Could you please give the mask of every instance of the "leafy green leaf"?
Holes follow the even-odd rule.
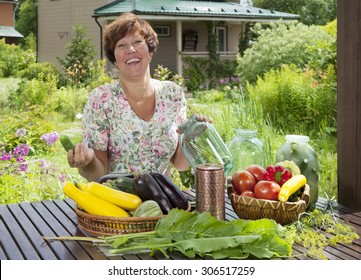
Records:
[[[243,259],[252,256],[258,258],[270,258],[291,255],[292,249],[289,243],[282,239],[279,233],[282,232],[283,227],[271,220],[265,219],[253,221],[238,220],[228,221],[219,221],[207,212],[200,213],[196,211],[190,212],[173,208],[166,217],[160,220],[153,232],[149,232],[124,235],[117,237],[106,237],[106,244],[111,245],[116,249],[110,250],[110,254],[124,254],[135,251],[141,253],[148,252],[152,255],[157,251],[161,252],[168,258],[168,252],[173,251],[177,251],[190,258],[197,256],[210,256],[215,259],[231,258],[234,259]]]

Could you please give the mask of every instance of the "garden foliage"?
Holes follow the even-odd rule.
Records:
[[[183,73],[188,90],[194,91],[194,99],[188,99],[188,115],[200,112],[214,120],[214,125],[226,144],[234,137],[237,128],[258,129],[258,137],[263,141],[267,164],[274,164],[276,150],[283,144],[285,134],[305,134],[310,136],[312,145],[319,154],[320,168],[320,196],[327,192],[331,197],[337,193],[336,106],[336,72],[335,68],[336,54],[336,21],[323,27],[309,26],[301,24],[276,24],[264,29],[258,26],[254,29],[258,35],[251,46],[238,59],[238,77],[233,77],[231,71],[233,65],[225,63],[217,66],[217,73],[222,76],[213,88],[208,88],[210,78],[207,73],[210,63],[204,58],[183,57],[183,62],[189,66]],[[0,153],[4,150],[4,160],[0,162],[0,173],[10,164],[15,163],[16,159],[6,160],[10,151],[14,151],[22,144],[29,146],[29,152],[25,159],[28,166],[26,170],[13,173],[5,172],[0,177],[0,203],[5,203],[62,197],[61,182],[65,176],[78,177],[76,169],[70,169],[66,161],[66,154],[56,139],[49,145],[49,136],[81,125],[80,117],[89,92],[95,87],[111,81],[105,70],[105,61],[94,60],[91,42],[85,37],[85,31],[78,25],[74,30],[75,37],[67,47],[68,53],[61,59],[64,72],[59,71],[55,66],[48,63],[36,63],[33,50],[24,50],[19,46],[7,45],[0,39],[0,77],[12,77],[10,85],[0,88],[2,94],[0,100]],[[172,79],[180,85],[184,78],[170,72],[166,67],[159,65],[153,76],[159,80]],[[180,173],[172,172],[174,180],[178,184],[180,179],[187,187],[194,183],[191,172]]]
[[[299,21],[307,25],[323,25],[335,19],[337,14],[337,0],[252,0],[254,6],[256,7],[279,11],[296,14],[300,16]]]
[[[252,83],[256,82],[258,76],[262,77],[264,74],[272,69],[278,69],[285,64],[293,64],[301,69],[305,69],[309,66],[316,68],[326,69],[329,64],[335,64],[336,52],[335,53],[336,36],[328,33],[322,28],[318,26],[307,26],[300,23],[273,23],[267,28],[262,28],[261,24],[256,24],[253,30],[258,36],[257,40],[244,52],[243,56],[238,56],[238,62],[237,73],[243,80]]]

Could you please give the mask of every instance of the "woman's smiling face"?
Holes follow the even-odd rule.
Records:
[[[129,34],[121,39],[115,44],[114,55],[116,60],[115,62],[120,72],[120,77],[127,79],[132,79],[143,78],[149,67],[149,63],[152,56],[149,52],[148,47],[143,37],[137,32]]]

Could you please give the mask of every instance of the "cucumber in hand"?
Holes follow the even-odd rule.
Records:
[[[74,144],[69,137],[70,136],[65,135],[61,135],[60,137],[60,141],[62,145],[67,152],[70,150],[74,150],[75,146]]]

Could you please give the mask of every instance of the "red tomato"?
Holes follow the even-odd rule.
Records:
[[[263,176],[266,172],[266,171],[262,166],[255,164],[251,164],[246,170],[250,172],[255,178],[256,182],[263,180]]]
[[[278,195],[280,191],[281,188],[279,184],[273,181],[269,181],[261,180],[263,181],[259,181],[255,186],[254,191],[256,198],[272,200],[278,200]]]
[[[255,195],[253,191],[246,190],[244,191],[239,195],[251,197],[255,198]]]
[[[232,185],[234,190],[239,194],[241,194],[243,191],[248,190],[253,191],[254,188],[256,183],[255,180],[255,179],[251,173],[245,170],[240,170],[236,172],[235,172],[232,177]]]

